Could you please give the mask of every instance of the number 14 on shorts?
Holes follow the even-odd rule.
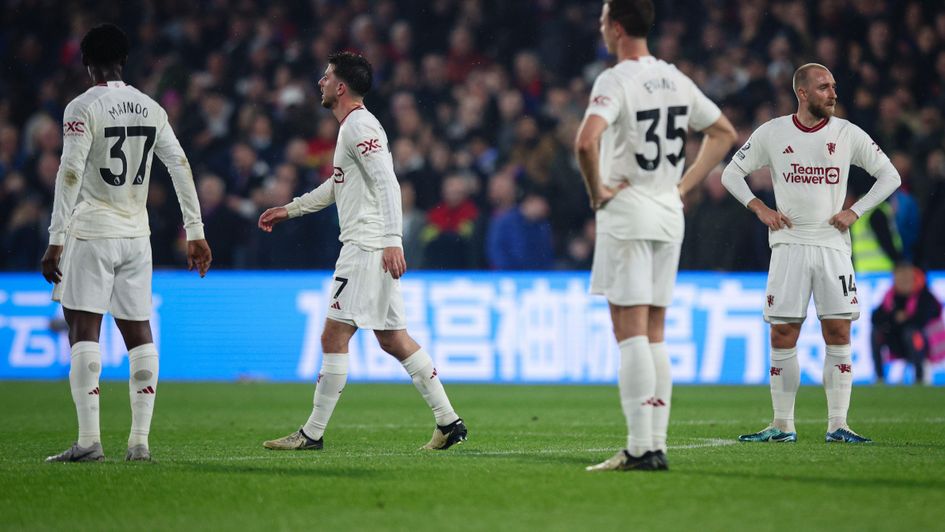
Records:
[[[856,293],[857,289],[856,288],[855,279],[853,273],[846,276],[842,275],[838,276],[839,280],[840,280],[844,297],[849,296],[850,293]]]

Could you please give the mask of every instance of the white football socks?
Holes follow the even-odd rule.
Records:
[[[71,346],[71,363],[69,375],[70,386],[77,413],[78,423],[78,445],[86,449],[100,440],[99,408],[100,400],[99,378],[101,371],[101,355],[98,342],[82,341]]]
[[[667,434],[670,415],[672,388],[671,368],[667,349],[664,342],[649,344],[654,366],[655,376],[655,389],[652,419],[653,450],[667,451]]]
[[[770,389],[774,413],[774,419],[773,426],[785,432],[796,432],[794,421],[795,400],[800,381],[800,371],[796,346],[791,348],[771,348]]]
[[[823,381],[826,394],[828,410],[828,433],[847,426],[847,417],[850,401],[853,381],[851,347],[850,343],[843,345],[827,345],[823,374]]]
[[[349,360],[349,355],[345,353],[324,353],[321,370],[319,374],[314,395],[312,413],[302,429],[307,436],[314,440],[321,439],[334,409],[346,384]]]
[[[647,336],[642,335],[629,338],[619,342],[621,361],[618,378],[621,401],[628,428],[627,449],[632,456],[637,457],[652,449],[653,441],[653,409],[652,404],[656,385],[655,369]]]
[[[129,391],[132,415],[132,422],[128,443],[129,447],[140,445],[148,446],[148,439],[156,395],[159,367],[159,358],[155,343],[147,343],[129,350]]]
[[[448,425],[459,419],[458,415],[454,412],[444,388],[439,378],[431,357],[422,347],[416,352],[401,362],[404,368],[410,376],[415,386],[433,412],[436,424],[440,426]]]

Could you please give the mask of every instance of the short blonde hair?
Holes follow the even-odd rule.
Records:
[[[808,80],[808,71],[817,68],[823,69],[829,73],[829,69],[824,65],[817,63],[808,63],[799,67],[794,74],[792,83],[795,94],[797,94],[798,88]]]

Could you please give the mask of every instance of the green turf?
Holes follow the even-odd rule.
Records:
[[[945,393],[938,388],[856,387],[850,424],[877,442],[867,446],[823,443],[825,402],[822,388],[803,387],[798,397],[798,444],[730,444],[739,433],[762,429],[770,413],[768,390],[762,387],[677,387],[674,398],[669,473],[585,473],[582,467],[605,458],[621,446],[624,429],[615,387],[531,387],[452,385],[447,388],[470,429],[470,441],[450,451],[426,454],[415,450],[429,438],[433,419],[412,386],[350,384],[336,411],[322,452],[279,453],[262,449],[260,442],[295,430],[309,414],[311,385],[161,383],[151,440],[155,463],[122,463],[130,417],[125,383],[109,382],[102,386],[102,423],[106,464],[44,464],[42,458],[66,448],[74,439],[74,414],[67,383],[1,382],[0,391],[0,528],[78,530],[260,529],[351,530],[382,529],[417,530],[687,530],[836,530],[943,529],[945,520],[941,505],[945,489]]]

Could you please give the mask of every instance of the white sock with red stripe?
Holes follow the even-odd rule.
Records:
[[[794,420],[795,402],[800,380],[800,372],[796,346],[791,348],[771,348],[770,389],[774,413],[774,419],[773,426],[785,432],[796,432]]]
[[[317,382],[313,402],[313,409],[308,420],[302,428],[305,435],[314,440],[318,440],[322,438],[325,430],[335,407],[346,384],[349,361],[349,353],[324,353],[321,368]]]
[[[652,419],[653,450],[667,451],[667,436],[670,413],[672,390],[671,366],[665,342],[649,344],[650,349],[653,360],[655,373],[655,389]]]
[[[78,424],[78,446],[85,448],[89,447],[100,440],[99,408],[100,398],[99,378],[101,371],[101,357],[100,348],[98,342],[85,341],[75,343],[71,348],[71,362],[69,376],[70,388],[77,412]]]
[[[444,426],[454,422],[459,418],[453,409],[435,368],[431,356],[422,348],[401,362],[404,368],[410,376],[415,386],[433,412],[437,425]]]
[[[642,335],[625,339],[619,343],[621,358],[618,379],[620,398],[628,429],[627,450],[632,456],[637,457],[652,449],[653,443],[653,405],[656,383],[654,363],[647,336]]]
[[[827,345],[824,366],[823,379],[828,408],[828,433],[847,426],[847,416],[851,397],[853,376],[852,369],[852,349],[850,344],[843,345]]]
[[[132,415],[131,429],[128,441],[128,446],[143,445],[148,447],[148,439],[156,396],[159,368],[159,356],[154,343],[147,343],[129,350],[129,391]]]

